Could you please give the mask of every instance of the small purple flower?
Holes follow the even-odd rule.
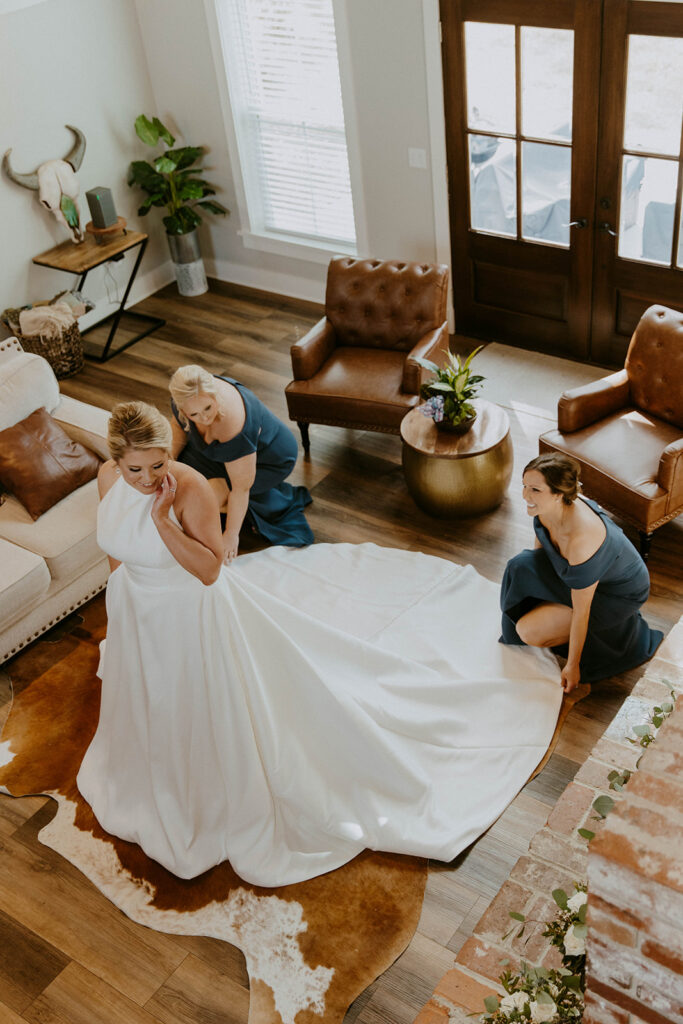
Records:
[[[431,396],[421,408],[423,415],[433,419],[435,423],[441,422],[444,418],[444,400],[442,396]]]

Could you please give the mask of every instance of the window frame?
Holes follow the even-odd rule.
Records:
[[[362,185],[358,123],[351,68],[347,0],[332,0],[343,108],[356,237],[356,245],[304,238],[279,232],[275,233],[255,225],[249,210],[248,190],[245,184],[239,137],[235,125],[235,114],[226,71],[226,56],[222,44],[220,0],[204,0],[217,81],[240,223],[237,233],[246,248],[267,252],[277,255],[326,265],[333,255],[360,255],[368,252],[365,206]]]

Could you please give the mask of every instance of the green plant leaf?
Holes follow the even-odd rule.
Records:
[[[509,916],[515,920],[522,922],[526,921],[525,915],[515,911],[509,911]]]
[[[176,164],[173,160],[164,155],[157,158],[154,162],[154,166],[157,172],[161,174],[170,174],[176,170]]]
[[[185,234],[193,230],[201,221],[201,217],[192,207],[186,206],[182,206],[176,213],[164,218],[163,223],[168,234]]]
[[[574,935],[579,939],[586,940],[587,930],[587,925],[582,923],[573,925]]]
[[[536,1002],[540,1005],[555,1005],[554,1001],[551,995],[546,991],[541,989],[536,992]]]
[[[654,715],[653,718],[653,724],[655,728],[659,728],[661,725],[664,719],[662,716],[658,715]]]
[[[414,357],[414,361],[423,368],[428,370],[434,373],[439,373],[440,368],[437,364],[429,360],[425,359],[421,357]]]
[[[158,144],[159,134],[159,130],[145,115],[141,114],[136,118],[135,125],[135,129],[136,133],[143,143],[152,146]]]
[[[566,987],[578,992],[582,990],[581,979],[580,975],[568,974],[568,976],[564,978],[564,983]]]
[[[151,193],[155,193],[160,192],[168,188],[166,180],[161,174],[159,174],[151,164],[145,161],[135,161],[130,164],[127,181],[130,186],[136,185]]]
[[[176,195],[178,199],[187,200],[201,199],[204,194],[203,187],[194,182],[191,181],[185,182],[176,190]]]
[[[499,1002],[497,997],[490,995],[484,998],[484,1005],[488,1013],[493,1013],[497,1011],[499,1007]]]
[[[141,211],[147,213],[152,206],[166,206],[166,199],[164,195],[159,193],[148,196],[144,201],[138,212],[139,215],[144,215]]]
[[[163,124],[156,115],[152,122],[154,129],[156,129],[158,137],[164,141],[168,147],[174,147],[175,139],[168,129]]]
[[[589,841],[595,837],[595,832],[588,829],[582,828],[577,829],[578,834]]]
[[[563,889],[559,888],[552,891],[552,896],[557,905],[563,910],[567,910],[567,906],[568,898],[566,893]]]
[[[230,211],[217,201],[206,200],[198,203],[197,205],[211,213],[218,215],[227,215]]]
[[[588,906],[587,904],[583,904],[580,908],[578,912],[578,918],[581,923],[585,923],[586,919]]]
[[[179,171],[185,170],[202,157],[204,151],[204,147],[185,146],[175,150],[171,149],[165,154],[174,160]],[[194,168],[191,173],[196,173],[200,168]]]
[[[602,795],[593,802],[592,807],[601,818],[605,818],[608,813],[614,808],[614,800],[610,797],[606,795]]]
[[[668,714],[670,714],[673,710],[673,704],[669,702],[666,702],[662,704],[662,711]]]
[[[650,731],[650,726],[647,724],[640,724],[632,727],[632,730],[635,735],[641,737],[649,735]]]

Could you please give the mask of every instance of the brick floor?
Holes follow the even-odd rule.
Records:
[[[573,881],[587,880],[587,843],[575,830],[581,825],[598,833],[602,826],[590,809],[597,795],[607,794],[619,803],[621,794],[609,788],[608,775],[613,769],[633,771],[644,749],[630,741],[632,723],[644,721],[653,706],[683,691],[683,620],[673,629],[618,714],[551,811],[547,823],[532,839],[528,852],[518,859],[507,880],[457,955],[455,966],[440,980],[432,998],[416,1019],[415,1024],[457,1024],[468,1020],[467,1014],[484,1013],[484,996],[500,990],[499,977],[504,969],[517,970],[521,959],[550,968],[562,965],[559,951],[542,938],[540,923],[555,917],[556,909],[550,894],[558,887],[571,894]],[[632,949],[638,920],[636,914],[615,913],[610,905],[598,897],[589,913],[597,940],[618,941],[623,949]],[[585,1024],[640,1024],[635,1016],[612,1004],[599,989],[586,994]],[[652,757],[650,772],[666,774],[674,764],[680,767],[682,736],[672,730],[660,747],[647,748]],[[649,957],[653,967],[670,966],[666,956],[678,963],[666,944],[650,939]],[[642,793],[643,805],[641,817],[653,814],[650,778],[642,778],[633,788],[634,794]],[[508,916],[511,909],[525,914],[528,919],[523,938],[516,938],[517,929],[503,938],[516,922]],[[667,793],[680,799],[679,793],[667,786]],[[660,1020],[658,1009],[652,1012]]]

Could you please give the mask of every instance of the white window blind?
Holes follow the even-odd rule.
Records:
[[[297,238],[301,242],[355,245],[355,228],[333,13],[332,0],[217,0],[226,70],[252,231]]]

